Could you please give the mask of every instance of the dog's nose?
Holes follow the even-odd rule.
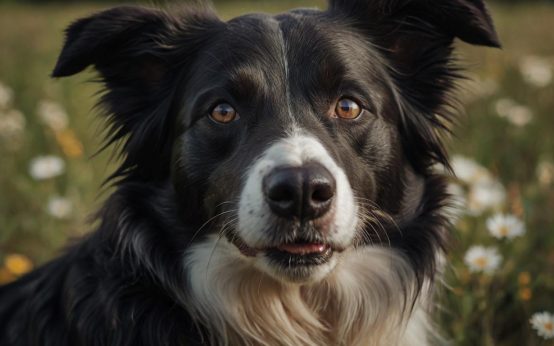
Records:
[[[330,210],[336,190],[336,183],[334,177],[326,168],[319,164],[314,163],[298,167],[280,167],[276,168],[265,177],[263,181],[263,189],[266,201],[274,213],[282,217],[289,218],[297,218],[304,221],[318,218],[324,215]]]

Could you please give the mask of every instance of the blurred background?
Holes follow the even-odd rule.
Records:
[[[439,304],[436,322],[442,333],[456,345],[554,345],[554,153],[554,1],[506,0],[490,4],[504,48],[500,50],[473,48],[460,43],[458,53],[468,70],[469,80],[463,83],[461,94],[466,109],[451,141],[453,163],[458,179],[452,179],[451,190],[463,212],[455,228],[455,242],[446,271],[444,288],[439,294]],[[87,232],[94,226],[87,219],[109,193],[109,188],[100,187],[115,165],[110,150],[94,155],[101,145],[102,126],[93,109],[99,86],[91,82],[95,74],[90,71],[69,79],[53,80],[48,78],[62,44],[64,28],[75,19],[115,4],[108,1],[32,1],[0,0],[0,284],[9,282],[57,255],[69,241]],[[251,11],[279,12],[294,7],[325,7],[324,1],[312,0],[285,1],[260,0],[256,1],[215,1],[219,13],[224,19]]]

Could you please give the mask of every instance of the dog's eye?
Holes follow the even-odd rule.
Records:
[[[217,123],[226,124],[238,119],[239,118],[238,114],[234,108],[230,105],[226,103],[221,103],[214,107],[210,114],[210,118]]]
[[[346,119],[355,119],[362,113],[362,109],[360,105],[356,102],[348,98],[341,98],[337,103],[335,107],[335,116],[339,118]]]

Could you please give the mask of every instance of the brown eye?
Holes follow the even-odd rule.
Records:
[[[335,116],[344,119],[354,119],[358,117],[361,113],[362,109],[359,104],[352,100],[347,98],[341,98],[337,103],[335,109]]]
[[[212,110],[210,114],[210,118],[217,123],[226,124],[238,119],[238,114],[234,108],[230,105],[226,103],[220,103]]]

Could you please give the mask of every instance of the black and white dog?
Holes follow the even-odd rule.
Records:
[[[66,43],[52,76],[61,77],[76,74],[92,64],[99,73],[106,89],[101,101],[109,122],[109,143],[122,142],[122,164],[111,178],[116,188],[98,213],[98,228],[60,257],[14,283],[0,288],[0,344],[5,345],[390,345],[429,345],[436,334],[429,320],[433,285],[448,238],[448,198],[445,178],[432,168],[438,164],[449,166],[441,137],[447,129],[453,104],[452,91],[461,72],[451,57],[455,37],[472,44],[496,47],[500,45],[490,17],[482,0],[331,0],[327,11],[301,9],[277,15],[251,14],[223,22],[207,7],[188,8],[178,13],[135,7],[118,7],[78,21],[68,28]]]

